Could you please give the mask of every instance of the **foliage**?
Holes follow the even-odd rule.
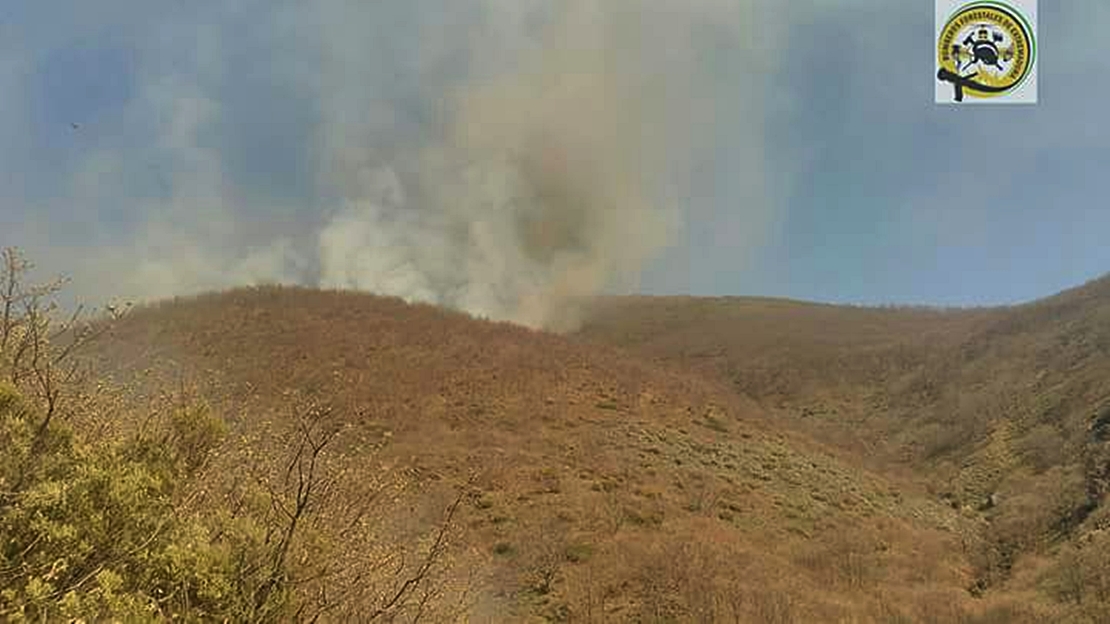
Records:
[[[394,570],[380,585],[370,588],[362,571],[341,580],[342,541],[351,531],[328,534],[327,518],[339,518],[347,526],[366,526],[364,505],[353,516],[327,506],[335,503],[330,448],[339,431],[331,421],[332,409],[325,401],[291,402],[292,424],[281,436],[282,449],[272,455],[245,449],[219,466],[213,465],[230,449],[229,428],[204,402],[181,400],[139,422],[122,403],[87,401],[88,376],[75,355],[123,316],[112,309],[107,317],[85,323],[78,312],[61,321],[53,297],[63,282],[28,287],[22,280],[31,267],[15,249],[2,250],[0,273],[0,621],[117,620],[256,621],[316,620],[325,613],[358,610],[349,601],[376,591],[366,613],[370,619],[390,619],[403,612],[414,620],[433,612],[432,598],[443,594],[439,584],[458,496],[422,554]],[[114,436],[99,435],[104,422],[135,422],[135,427],[112,427]],[[340,588],[328,596],[320,587]]]
[[[11,620],[52,620],[75,617],[128,619],[158,617],[257,619],[275,604],[257,608],[244,602],[238,589],[244,566],[263,551],[257,525],[245,524],[215,540],[203,517],[189,512],[190,460],[211,451],[219,438],[208,438],[204,448],[183,444],[220,427],[210,415],[198,409],[188,421],[194,427],[164,438],[175,442],[167,447],[156,437],[138,436],[108,447],[90,445],[63,423],[52,424],[40,439],[40,449],[32,458],[25,454],[36,438],[35,421],[42,417],[9,385],[0,390],[0,416],[5,448],[19,450],[6,454],[0,482],[18,485],[7,491],[0,512],[0,534],[5,536],[0,552],[0,614]]]

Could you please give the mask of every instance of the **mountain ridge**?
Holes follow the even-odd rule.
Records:
[[[1068,611],[1062,569],[1079,560],[1087,580],[1110,579],[1093,554],[1110,547],[1098,531],[1110,524],[1105,502],[1110,460],[1097,424],[1110,373],[1101,321],[1110,319],[1105,279],[1026,304],[989,309],[869,308],[766,298],[606,297],[589,306],[580,331],[559,335],[368,294],[289,287],[251,287],[140,306],[115,326],[94,353],[99,369],[120,384],[159,389],[185,378],[264,453],[281,450],[266,442],[291,391],[325,397],[345,414],[344,470],[357,477],[349,496],[378,469],[406,475],[405,505],[423,509],[448,483],[471,483],[474,504],[466,509],[468,565],[488,582],[474,612],[495,620],[726,617],[748,621],[925,620],[942,621],[1082,621],[1103,606],[1089,601]],[[726,565],[730,557],[752,562],[742,573]]]

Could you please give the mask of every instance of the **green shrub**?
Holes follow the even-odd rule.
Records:
[[[0,387],[0,441],[3,445],[0,480],[5,492],[0,507],[0,617],[12,621],[76,618],[129,620],[159,618],[255,620],[278,616],[283,605],[282,591],[269,592],[260,598],[256,589],[265,583],[267,555],[264,530],[248,517],[233,518],[191,509],[181,502],[190,478],[219,441],[223,425],[202,408],[190,408],[173,415],[165,428],[153,435],[137,436],[109,446],[87,444],[76,433],[57,423],[50,425],[37,452],[29,453],[36,434],[37,415],[10,385]]]

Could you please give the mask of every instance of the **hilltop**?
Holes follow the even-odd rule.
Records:
[[[471,494],[463,529],[466,563],[484,579],[474,613],[495,619],[572,618],[581,621],[672,617],[772,621],[954,617],[988,612],[993,605],[1012,617],[1017,607],[976,602],[965,591],[975,579],[960,546],[974,529],[958,513],[906,479],[880,475],[832,448],[782,426],[758,401],[699,371],[646,361],[616,347],[471,318],[436,308],[362,294],[266,287],[180,299],[138,309],[115,327],[96,352],[99,370],[122,384],[151,385],[150,379],[191,379],[240,432],[265,447],[266,431],[284,418],[283,405],[290,389],[307,390],[341,408],[348,434],[342,466],[349,498],[373,495],[363,488],[384,471],[405,476],[406,486],[396,499],[403,510],[434,505],[446,486],[470,480]]]
[[[284,287],[245,288],[157,302],[92,326],[102,332],[85,353],[95,372],[64,407],[67,428],[41,438],[25,400],[54,383],[6,388],[0,415],[21,427],[3,434],[30,441],[4,469],[18,488],[30,473],[53,493],[51,466],[67,465],[65,478],[112,503],[116,521],[141,527],[167,504],[181,520],[159,546],[157,571],[181,565],[179,540],[211,539],[190,590],[232,610],[291,606],[343,620],[368,613],[505,621],[930,621],[943,622],[1102,621],[1110,611],[1110,510],[1110,285],[1105,278],[1026,305],[983,309],[863,308],[761,298],[615,297],[592,301],[582,330],[563,336],[368,294]],[[234,588],[204,589],[208,573],[232,580],[258,556],[274,571],[250,581],[263,598],[238,606]],[[27,319],[7,330],[9,365],[33,374],[42,365],[23,359]],[[20,490],[6,500],[69,514],[66,498],[30,498]],[[112,577],[97,577],[96,604],[111,604]],[[114,472],[133,475],[119,491],[95,485]],[[20,591],[33,601],[53,571]],[[95,549],[72,560],[97,573]],[[130,550],[117,555],[115,566],[140,565]],[[48,449],[47,463],[34,464],[36,449]]]

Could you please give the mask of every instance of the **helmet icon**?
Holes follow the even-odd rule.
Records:
[[[1012,50],[1008,47],[1003,47],[1004,37],[1000,31],[988,24],[979,24],[974,31],[974,34],[970,34],[959,44],[954,44],[953,49],[957,56],[966,60],[959,68],[961,72],[973,65],[979,64],[1005,71],[1001,64],[1002,61],[1008,61],[1012,55]]]

